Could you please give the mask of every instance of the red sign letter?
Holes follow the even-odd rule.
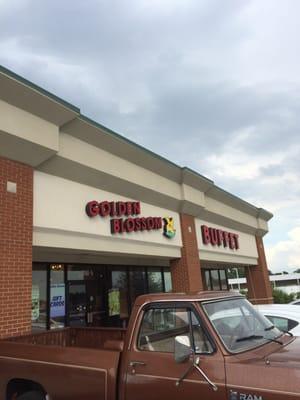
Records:
[[[209,228],[207,226],[203,225],[201,227],[202,233],[202,237],[204,245],[205,244],[209,244],[210,242]]]
[[[111,222],[111,233],[113,234],[122,232],[122,228],[121,223],[122,225],[122,219],[111,219],[110,224]]]
[[[93,217],[97,216],[99,212],[98,203],[97,201],[90,201],[86,206],[86,213],[89,217]]]
[[[235,244],[235,249],[239,249],[239,235],[237,234],[233,234],[233,236]]]

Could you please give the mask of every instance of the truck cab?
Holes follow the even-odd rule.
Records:
[[[142,396],[144,400],[153,399],[153,389],[156,399],[172,398],[179,399],[185,396],[191,400],[198,399],[200,395],[205,399],[248,399],[282,399],[286,394],[292,398],[300,398],[300,384],[298,378],[300,362],[300,349],[299,342],[289,334],[279,331],[265,317],[258,313],[244,297],[228,292],[205,292],[201,294],[181,295],[165,295],[163,300],[159,295],[141,296],[135,304],[135,318],[132,322],[136,328],[131,327],[132,335],[127,343],[128,349],[123,372],[126,377],[126,387],[124,391],[126,399],[136,400]]]

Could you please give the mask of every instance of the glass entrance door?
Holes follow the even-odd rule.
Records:
[[[68,326],[87,326],[87,296],[86,283],[83,281],[69,281],[68,286]]]

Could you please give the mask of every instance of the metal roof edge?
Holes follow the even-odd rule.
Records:
[[[182,167],[181,166],[182,171],[186,171],[191,174],[204,181],[207,182],[208,185],[214,185],[214,181],[201,174],[194,170],[186,166]]]
[[[90,124],[113,136],[117,139],[123,141],[128,144],[137,148],[149,154],[149,155],[159,159],[164,162],[168,163],[170,165],[179,169],[183,168],[177,164],[158,154],[150,150],[139,144],[138,144],[122,135],[108,128],[96,121],[95,121],[88,117],[82,114],[80,114],[78,118]]]
[[[80,114],[80,109],[72,104],[64,100],[59,97],[28,80],[17,74],[8,69],[2,65],[0,65],[0,73],[9,77],[9,78],[13,79],[17,81],[23,85],[27,86],[40,94],[49,98],[49,99],[58,103],[64,107],[69,109],[74,112],[78,114]]]
[[[256,206],[248,202],[220,187],[216,185],[214,185],[209,189],[207,194],[208,194],[214,191],[217,193],[219,192],[226,196],[228,200],[231,200],[238,203],[243,206],[247,209],[248,207],[248,210],[252,210],[255,215],[257,218],[261,218],[267,221],[269,221],[273,216],[273,214],[266,210],[262,208]]]
[[[263,208],[259,208],[258,211],[258,218],[261,218],[267,221],[269,221],[272,217],[273,219],[273,214],[267,210]]]

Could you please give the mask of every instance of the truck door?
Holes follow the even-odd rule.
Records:
[[[140,316],[138,323],[139,328],[135,330],[128,352],[126,368],[126,375],[125,396],[126,400],[149,400],[184,399],[195,400],[200,398],[214,400],[226,400],[224,359],[222,354],[216,347],[197,313],[190,304],[165,303],[147,305]],[[187,357],[180,362],[175,362],[175,345],[179,340],[188,340],[190,346]],[[197,359],[200,370],[194,366],[195,359]],[[212,382],[209,384],[207,378]]]

